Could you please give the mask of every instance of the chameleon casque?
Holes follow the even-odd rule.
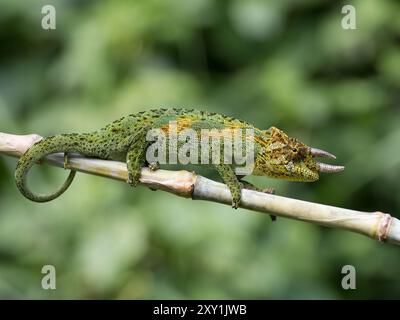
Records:
[[[46,195],[32,193],[27,186],[27,175],[31,167],[49,154],[62,152],[66,155],[70,153],[79,153],[86,156],[127,162],[129,176],[128,183],[132,186],[136,186],[139,182],[141,167],[149,164],[146,160],[146,151],[150,143],[146,138],[147,132],[151,129],[159,128],[165,131],[170,121],[176,121],[178,132],[186,128],[194,129],[199,135],[201,129],[253,129],[254,149],[254,168],[252,175],[265,176],[295,181],[310,182],[318,180],[320,172],[335,172],[342,171],[344,167],[317,162],[314,157],[322,157],[335,158],[335,156],[325,151],[309,147],[296,139],[290,137],[282,131],[274,127],[264,130],[259,129],[246,122],[223,115],[199,110],[171,108],[173,109],[157,109],[136,113],[120,119],[95,132],[62,134],[45,138],[33,145],[19,160],[15,173],[15,179],[17,187],[24,196],[32,201],[43,202],[53,200],[59,196],[70,186],[76,172],[72,170],[62,186],[56,192]],[[237,208],[240,202],[242,187],[259,190],[246,182],[241,180],[242,176],[237,176],[234,171],[236,164],[227,164],[222,163],[213,165],[232,193],[232,207]]]

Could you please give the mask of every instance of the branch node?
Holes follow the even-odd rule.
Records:
[[[380,218],[377,232],[377,237],[378,241],[383,242],[384,242],[387,240],[391,225],[393,219],[390,214],[382,213],[384,212],[377,211],[376,213],[380,214],[381,216],[381,220]]]

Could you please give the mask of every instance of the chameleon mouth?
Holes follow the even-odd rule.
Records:
[[[332,165],[320,162],[316,162],[317,166],[317,170],[320,172],[327,173],[332,173],[339,172],[343,171],[346,168],[343,166]],[[320,149],[314,148],[310,148],[309,151],[313,157],[322,157],[327,158],[336,159],[336,156],[326,151]]]

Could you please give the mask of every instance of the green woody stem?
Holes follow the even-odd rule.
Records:
[[[315,203],[248,190],[243,190],[241,204],[242,208],[313,223],[325,226],[342,229],[362,234],[380,241],[400,244],[400,221],[386,213],[378,212],[363,212]],[[204,200],[231,205],[232,201],[229,189],[225,185],[187,171],[176,171],[158,170],[153,172],[146,168],[142,168],[140,183],[145,186],[169,192],[182,197],[191,198],[195,200]],[[68,167],[78,171],[123,181],[127,180],[128,176],[126,164],[119,162],[87,158],[77,155],[68,156]],[[42,138],[37,135],[13,135],[0,133],[0,153],[18,157],[24,153],[30,146]],[[64,154],[55,154],[46,157],[46,162],[59,167],[64,167]]]

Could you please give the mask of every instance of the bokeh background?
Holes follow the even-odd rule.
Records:
[[[11,133],[36,133],[45,136],[63,132],[83,132],[95,130],[124,115],[156,107],[195,107],[241,118],[265,129],[275,125],[308,144],[328,150],[338,156],[337,163],[346,165],[345,173],[321,176],[320,181],[311,184],[284,182],[262,178],[248,179],[262,186],[273,186],[278,194],[311,201],[366,211],[380,210],[400,217],[400,3],[394,0],[322,1],[203,0],[81,1],[2,1],[0,8],[0,131]],[[50,203],[36,204],[24,199],[15,187],[13,174],[17,160],[3,156],[0,160],[0,298],[79,299],[212,298],[305,298],[400,298],[400,252],[398,247],[380,244],[363,236],[280,218],[273,224],[266,215],[216,204],[182,199],[159,191],[155,192],[140,187],[133,190],[123,183],[81,174],[63,196]],[[43,166],[32,171],[29,184],[37,191],[50,191],[62,182],[67,173],[62,170]],[[57,290],[41,289],[42,265],[55,265],[57,273]],[[344,30],[341,26],[343,4],[352,4],[356,8],[357,30]],[[50,3],[56,7],[56,30],[42,30],[41,7]],[[342,266],[352,264],[357,270],[356,290],[342,290]]]

